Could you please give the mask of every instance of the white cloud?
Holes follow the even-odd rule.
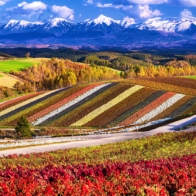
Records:
[[[22,6],[27,5],[27,2],[23,2],[16,5],[19,7],[24,7]]]
[[[0,6],[2,6],[6,4],[9,0],[0,0]]]
[[[93,0],[87,0],[87,2],[85,3],[89,4],[93,4],[94,3]]]
[[[179,0],[180,2],[186,6],[191,7],[192,6],[196,6],[196,0]]]
[[[158,4],[169,3],[170,0],[116,0],[116,2],[115,0],[116,4],[121,4],[125,5],[134,4],[145,5],[154,4]]]
[[[23,5],[23,9],[26,10],[34,10],[32,11],[41,10],[46,10],[47,6],[46,4],[40,1],[34,1],[34,2],[27,4],[27,3]]]
[[[150,9],[148,5],[139,5],[137,6],[136,6],[138,14],[139,14],[140,18],[150,18],[155,16],[159,16],[163,14],[158,10],[157,9],[153,11],[153,10]]]
[[[106,8],[112,7],[113,8],[120,9],[118,8],[122,8],[125,6],[121,5],[114,5],[110,3],[106,3],[102,4],[101,3],[97,3],[96,5],[97,7]]]
[[[10,8],[7,9],[7,10],[9,17],[13,15],[19,15],[19,16],[31,18],[32,16],[36,16],[37,18],[41,16],[47,8],[47,5],[40,1],[35,1],[31,3],[28,3],[24,1],[21,3],[17,4],[17,6]]]
[[[103,4],[99,3],[97,3],[96,6],[102,8],[113,8],[117,9],[125,7],[121,4],[122,5],[114,5],[110,3]]]
[[[74,10],[69,8],[66,6],[59,6],[53,5],[52,8],[52,12],[54,13],[59,17],[66,19],[74,20]]]
[[[188,18],[193,16],[191,11],[187,10],[189,9],[185,9],[180,13],[180,17],[183,18]]]
[[[138,5],[134,6],[124,6],[122,10],[126,13],[137,18],[144,19],[153,17],[160,16],[162,15],[161,11],[156,9],[154,10],[150,10],[152,9],[148,6],[150,5]]]

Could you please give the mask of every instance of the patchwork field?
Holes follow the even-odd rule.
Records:
[[[10,72],[11,70],[16,71],[18,71],[29,67],[40,62],[40,61],[45,58],[22,58],[18,59],[14,59],[2,61],[0,61],[0,71],[3,72]]]
[[[31,124],[35,126],[66,127],[103,127],[109,127],[136,124],[144,124],[151,121],[156,121],[162,119],[169,118],[173,119],[180,116],[192,115],[196,113],[196,97],[189,94],[179,93],[179,89],[174,88],[173,91],[169,91],[147,87],[143,85],[116,82],[108,83],[99,83],[79,85],[73,87],[60,89],[52,91],[36,93],[0,103],[0,126],[14,126],[19,118],[23,115],[26,116]]]

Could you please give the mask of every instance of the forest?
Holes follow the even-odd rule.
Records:
[[[101,51],[103,52],[79,50],[64,48],[56,50],[48,49],[35,49],[19,48],[17,49],[2,49],[0,53],[1,61],[9,59],[18,58],[22,56],[26,58],[33,57],[43,57],[39,64],[34,64],[28,68],[17,71],[11,71],[10,74],[19,78],[21,82],[17,82],[14,87],[14,89],[10,89],[5,87],[1,87],[0,92],[0,96],[1,98],[23,93],[54,89],[72,86],[77,84],[81,84],[102,81],[125,79],[142,78],[189,76],[196,75],[196,55],[188,52],[184,54],[171,52],[169,55],[166,51],[155,52],[149,51],[145,53],[141,51],[120,52],[112,51]],[[46,59],[45,57],[52,57],[50,58]],[[25,56],[28,52],[28,57]]]

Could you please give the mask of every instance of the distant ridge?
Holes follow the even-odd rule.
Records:
[[[152,46],[155,46],[160,48],[193,46],[196,42],[196,17],[176,18],[163,18],[157,17],[146,20],[142,23],[135,23],[135,19],[127,17],[121,20],[115,20],[102,14],[93,20],[88,19],[80,23],[74,23],[62,18],[57,18],[51,19],[44,23],[38,21],[34,22],[30,22],[22,20],[10,20],[8,23],[0,25],[0,45],[13,44],[61,44],[71,46],[75,46],[84,47],[88,46],[97,48],[103,46],[127,48],[129,49],[136,48],[140,48]]]

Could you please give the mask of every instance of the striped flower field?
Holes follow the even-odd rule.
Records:
[[[113,82],[111,83],[100,83],[88,84],[46,92],[41,92],[23,96],[9,101],[0,103],[0,126],[14,126],[21,115],[26,116],[31,124],[35,126],[66,127],[108,127],[147,123],[153,121],[169,118],[175,118],[182,115],[188,115],[196,113],[196,97],[177,92],[171,92],[152,88],[140,85],[136,85],[128,83]]]

